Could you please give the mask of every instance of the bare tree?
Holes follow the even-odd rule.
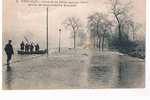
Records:
[[[77,41],[77,45],[81,47],[82,46],[84,45],[86,38],[86,33],[84,29],[80,29],[78,32],[77,37],[78,37]]]
[[[139,31],[142,26],[140,25],[142,24],[136,23],[133,21],[132,21],[128,24],[130,25],[130,29],[132,34],[132,40],[135,41],[136,39],[136,32]]]
[[[96,37],[97,40],[98,38],[97,43],[98,41],[98,45],[99,51],[101,47],[103,52],[104,46],[105,37],[108,36],[105,34],[109,34],[111,31],[112,26],[112,22],[108,20],[108,16],[106,14],[100,13],[96,13],[94,14],[89,17],[88,18],[89,29],[91,30],[92,36],[94,36],[94,41]]]
[[[101,39],[100,26],[99,27],[101,19],[101,15],[99,13],[96,13],[92,14],[92,15],[88,17],[88,27],[91,33],[91,37],[93,40],[94,47],[96,47],[98,45],[99,50],[100,49]]]
[[[128,16],[124,16],[124,18],[122,18],[121,23],[121,27],[122,33],[126,34],[126,36],[127,34],[129,39],[129,37],[134,41],[136,36],[136,32],[141,28],[141,25],[133,20],[132,18]]]
[[[130,36],[129,37],[130,31],[131,25],[129,25],[133,22],[131,18],[132,17],[127,16],[125,16],[121,19],[120,23],[121,21],[121,29],[122,37],[124,40],[128,40]]]
[[[102,18],[101,26],[102,40],[102,52],[104,49],[104,43],[105,39],[107,36],[108,33],[109,35],[112,31],[112,27],[113,25],[111,21],[110,22],[105,14]]]
[[[65,19],[63,23],[64,25],[67,29],[71,29],[72,33],[73,31],[74,44],[74,48],[76,48],[76,35],[78,32],[81,26],[81,24],[79,18],[73,17],[69,17]]]
[[[111,7],[112,13],[114,16],[117,22],[118,28],[118,38],[121,42],[122,38],[122,32],[121,28],[122,26],[122,21],[124,17],[125,15],[126,17],[129,13],[129,11],[132,6],[131,7],[131,2],[130,1],[126,3],[121,3],[124,1],[120,0],[122,1],[118,0],[110,0],[111,4]]]

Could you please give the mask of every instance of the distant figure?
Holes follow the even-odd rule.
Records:
[[[13,53],[14,55],[13,46],[11,44],[12,41],[10,40],[9,39],[8,44],[6,44],[4,49],[6,53],[7,57],[7,65],[9,68],[10,61],[12,57]]]
[[[34,48],[33,44],[31,43],[30,47],[29,45],[30,49],[31,54],[32,53]]]
[[[22,42],[20,45],[20,48],[23,52],[25,48],[25,45],[23,41]]]
[[[31,46],[27,43],[26,42],[25,48],[25,52],[29,52],[29,46]]]
[[[38,43],[37,45],[36,43],[35,47],[35,51],[38,52],[40,48]]]

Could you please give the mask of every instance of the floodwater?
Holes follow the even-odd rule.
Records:
[[[93,56],[91,62],[91,66],[89,69],[89,80],[90,86],[88,87],[97,88],[133,88],[143,88],[144,86],[144,81],[145,83],[144,76],[145,71],[144,66],[144,61],[140,59],[127,56],[128,55],[118,55],[115,53],[113,54],[109,53],[111,54],[107,54],[97,55]]]
[[[38,55],[26,56],[21,56],[22,60],[18,60],[18,62],[12,63],[10,68],[7,69],[5,65],[3,67],[3,89],[9,90],[18,89],[91,89],[112,88],[144,88],[145,84],[145,65],[144,60],[136,58],[131,57],[117,52],[112,52],[108,51],[104,52],[97,52],[99,51],[90,52],[87,50],[83,50],[81,51],[77,51],[73,52],[65,51],[60,53],[51,53],[48,57],[47,55],[43,55],[37,56]]]

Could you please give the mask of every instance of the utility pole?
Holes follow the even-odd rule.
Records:
[[[49,51],[48,47],[49,49],[48,44],[48,6],[46,9],[46,42],[47,54],[48,56],[48,52]]]
[[[59,52],[60,54],[60,50],[61,46],[60,48],[61,43],[60,45],[61,41],[61,29],[59,29]]]

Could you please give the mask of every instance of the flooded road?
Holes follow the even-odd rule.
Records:
[[[145,70],[144,65],[144,61],[140,59],[131,57],[129,56],[120,54],[118,55],[115,53],[109,54],[105,53],[107,54],[102,54],[98,55],[98,54],[92,57],[91,62],[91,66],[89,69],[89,80],[90,86],[88,87],[97,88],[142,88],[144,87],[144,83],[145,79],[144,80],[145,74],[144,76]]]
[[[91,53],[83,51],[82,52],[78,52],[66,54],[67,53],[56,54],[52,54],[48,56],[44,55],[44,56],[37,57],[33,59],[21,61],[16,63],[12,63],[11,65],[11,69],[7,70],[6,71],[6,66],[3,66],[3,89],[57,89],[91,89],[112,88],[143,88],[145,83],[145,69],[144,60],[132,57],[115,52],[93,52]]]

